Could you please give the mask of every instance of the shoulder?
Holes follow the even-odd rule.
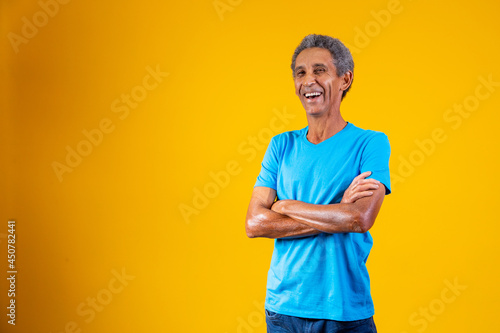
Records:
[[[273,137],[271,141],[272,144],[280,146],[288,144],[300,139],[300,137],[304,135],[305,131],[307,131],[307,127],[304,128],[299,130],[297,130],[289,131],[278,134]]]
[[[374,130],[366,129],[361,128],[351,124],[351,136],[363,143],[365,145],[370,143],[381,144],[389,144],[389,140],[387,135],[383,132]]]

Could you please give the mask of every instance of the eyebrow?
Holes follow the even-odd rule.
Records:
[[[323,67],[327,68],[327,66],[325,64],[321,63],[316,63],[315,65],[314,63],[312,67],[315,68],[319,67]],[[305,67],[303,66],[299,66],[295,68],[295,71],[300,70],[298,69],[302,69]]]

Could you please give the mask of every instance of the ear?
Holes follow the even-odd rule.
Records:
[[[347,71],[347,72],[343,74],[342,79],[341,90],[344,91],[348,89],[351,84],[353,79],[353,75],[352,71]]]

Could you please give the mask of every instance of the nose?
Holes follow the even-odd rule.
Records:
[[[306,74],[305,78],[304,76],[303,85],[306,87],[311,87],[315,82],[316,81],[314,75],[310,74]]]

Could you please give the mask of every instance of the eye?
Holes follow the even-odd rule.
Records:
[[[313,71],[317,74],[319,74],[325,72],[325,69],[323,68],[318,68]]]
[[[305,72],[306,71],[300,70],[296,72],[296,76],[299,77],[303,76]]]

